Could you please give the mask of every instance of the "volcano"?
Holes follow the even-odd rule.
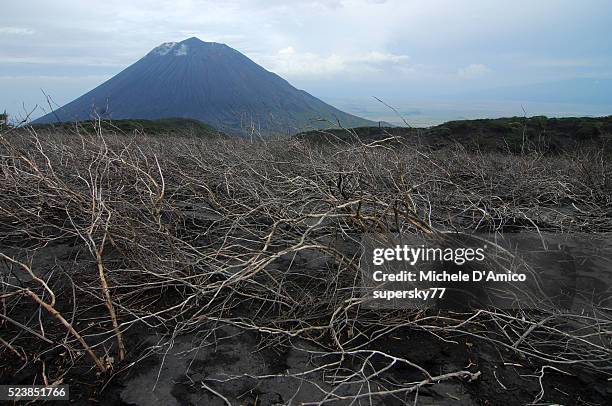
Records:
[[[228,133],[245,135],[254,130],[264,134],[290,134],[309,129],[319,129],[337,126],[347,127],[372,126],[373,122],[344,112],[295,87],[279,76],[265,69],[234,49],[224,44],[203,41],[194,37],[177,43],[173,42],[165,43],[155,48],[145,56],[110,79],[77,99],[35,121],[41,123],[80,121],[96,118],[109,119],[138,119],[189,118],[198,120]]]

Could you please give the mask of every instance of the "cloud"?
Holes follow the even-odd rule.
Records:
[[[298,53],[293,47],[289,47],[279,50],[277,54],[270,58],[270,63],[268,64],[273,71],[281,75],[285,74],[299,76],[323,76],[337,73],[342,71],[346,68],[344,59],[337,55],[333,54],[325,57],[312,53]]]
[[[458,76],[466,78],[472,78],[476,77],[481,76],[492,71],[485,65],[478,63],[474,64],[470,64],[467,66],[458,70]]]
[[[13,64],[17,65],[22,64],[47,65],[54,65],[65,66],[69,65],[78,66],[111,67],[124,67],[124,64],[118,63],[114,59],[101,56],[86,56],[82,57],[76,56],[52,56],[48,57],[28,56],[19,57],[4,56],[0,56],[0,64]]]
[[[37,80],[41,79],[46,80],[64,80],[68,81],[89,80],[93,80],[102,82],[108,80],[112,76],[106,75],[85,75],[81,76],[73,75],[0,75],[0,81],[5,80]]]
[[[587,67],[591,67],[596,65],[592,60],[580,58],[532,58],[527,61],[525,65],[529,67],[548,68],[566,68]]]
[[[360,54],[344,55],[335,53],[324,55],[308,52],[298,52],[292,45],[280,50],[274,55],[270,57],[263,57],[265,65],[278,74],[292,76],[304,77],[327,76],[345,73],[356,73],[379,72],[384,69],[390,69],[394,67],[408,68],[409,56],[375,51]]]
[[[373,51],[367,54],[360,57],[355,58],[355,61],[359,61],[367,63],[376,64],[402,64],[408,61],[410,57],[406,55],[399,55],[388,53],[384,53]]]
[[[35,31],[31,29],[27,28],[15,27],[0,27],[0,34],[19,35],[31,35],[35,33]]]

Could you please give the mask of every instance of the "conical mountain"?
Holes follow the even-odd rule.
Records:
[[[38,119],[36,123],[64,121],[86,120],[97,117],[115,119],[153,119],[179,117],[196,119],[229,133],[244,134],[254,128],[265,134],[279,133],[284,134],[293,133],[310,128],[329,128],[339,123],[345,127],[354,127],[372,125],[371,121],[340,111],[302,90],[296,89],[280,76],[268,71],[237,51],[224,44],[202,41],[196,38],[190,38],[178,43],[165,43],[157,47],[135,63],[94,89],[57,110]]]

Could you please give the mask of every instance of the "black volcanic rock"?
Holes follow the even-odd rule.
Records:
[[[165,43],[155,48],[144,57],[101,85],[59,109],[38,119],[34,123],[85,120],[97,117],[115,119],[152,119],[179,117],[196,119],[227,132],[245,134],[253,127],[265,134],[278,133],[293,133],[310,128],[330,128],[340,122],[343,127],[354,127],[374,124],[370,121],[343,112],[296,88],[277,75],[266,70],[239,52],[223,44],[204,42],[196,38],[190,38],[178,43]]]

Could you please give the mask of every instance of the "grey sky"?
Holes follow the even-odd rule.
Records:
[[[82,1],[12,0],[2,5],[0,17],[0,107],[16,114],[24,101],[27,108],[43,101],[41,87],[60,105],[82,94],[137,60],[158,44],[196,36],[205,41],[223,42],[239,50],[264,67],[281,75],[297,86],[325,99],[361,99],[373,95],[392,100],[410,99],[483,89],[577,78],[612,78],[612,1],[543,1],[372,0],[271,1],[255,0],[211,1],[189,0]]]

